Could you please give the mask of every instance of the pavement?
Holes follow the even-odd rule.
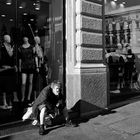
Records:
[[[22,131],[19,131],[11,134],[5,135],[0,137],[0,139],[7,140],[58,140],[107,140],[140,140],[140,101],[134,100],[136,101],[130,102],[128,101],[124,103],[119,105],[115,105],[111,107],[105,112],[99,114],[95,117],[93,117],[89,119],[79,119],[77,127],[65,127],[62,125],[57,125],[46,128],[46,134],[42,136],[41,137],[38,133],[38,127],[31,127],[31,125]]]

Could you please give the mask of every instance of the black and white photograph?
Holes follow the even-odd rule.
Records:
[[[140,0],[0,0],[0,140],[106,140],[140,140]]]

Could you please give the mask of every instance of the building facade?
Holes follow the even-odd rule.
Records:
[[[104,33],[104,0],[33,0],[16,0],[9,3],[4,0],[0,2],[2,5],[1,16],[0,29],[1,43],[3,43],[3,36],[7,34],[11,35],[12,44],[14,44],[16,51],[16,56],[15,63],[18,68],[18,49],[22,44],[22,39],[24,36],[28,36],[31,44],[34,44],[34,36],[40,36],[40,44],[43,50],[43,55],[47,58],[48,66],[49,71],[47,77],[48,83],[54,80],[60,80],[63,84],[63,90],[66,96],[66,104],[68,109],[74,108],[79,112],[81,116],[93,114],[94,112],[104,108],[109,105],[109,90],[108,69],[105,62],[104,54],[105,50]],[[8,114],[1,119],[2,120],[1,124],[9,122],[8,115],[12,112],[12,117],[20,120],[23,113],[21,108],[18,108],[19,106],[13,102],[13,109],[7,110]],[[21,97],[21,74],[17,72],[16,77],[18,83],[17,90],[19,101]],[[41,81],[39,83],[39,92],[43,87]],[[33,88],[32,93],[32,100],[34,97],[34,91],[37,90]],[[5,110],[1,107],[0,110],[2,115]],[[20,115],[17,115],[16,111],[21,111]],[[10,96],[7,92],[7,98],[10,99]],[[1,95],[1,106],[3,97]],[[15,119],[11,120],[9,121],[15,121]]]
[[[66,89],[67,105],[69,109],[79,103],[79,109],[81,115],[86,115],[105,107],[109,104],[108,87],[108,72],[107,68],[105,64],[104,55],[104,5],[103,7],[104,2],[101,0],[72,0],[70,1],[66,0],[66,42],[67,46],[66,53]]]

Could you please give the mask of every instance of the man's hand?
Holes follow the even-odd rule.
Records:
[[[59,100],[57,104],[56,103],[56,107],[60,107],[58,106],[62,105],[62,100]]]

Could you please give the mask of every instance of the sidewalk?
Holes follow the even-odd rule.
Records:
[[[138,102],[131,103],[121,107],[112,110],[103,114],[97,116],[88,120],[83,120],[80,122],[78,127],[72,128],[65,127],[60,125],[52,127],[47,128],[46,133],[46,135],[42,136],[41,137],[38,133],[38,128],[36,127],[31,128],[33,129],[28,129],[21,132],[15,133],[9,136],[0,139],[9,140],[57,140],[61,139],[62,140],[111,140],[140,140],[140,101],[136,101]]]

